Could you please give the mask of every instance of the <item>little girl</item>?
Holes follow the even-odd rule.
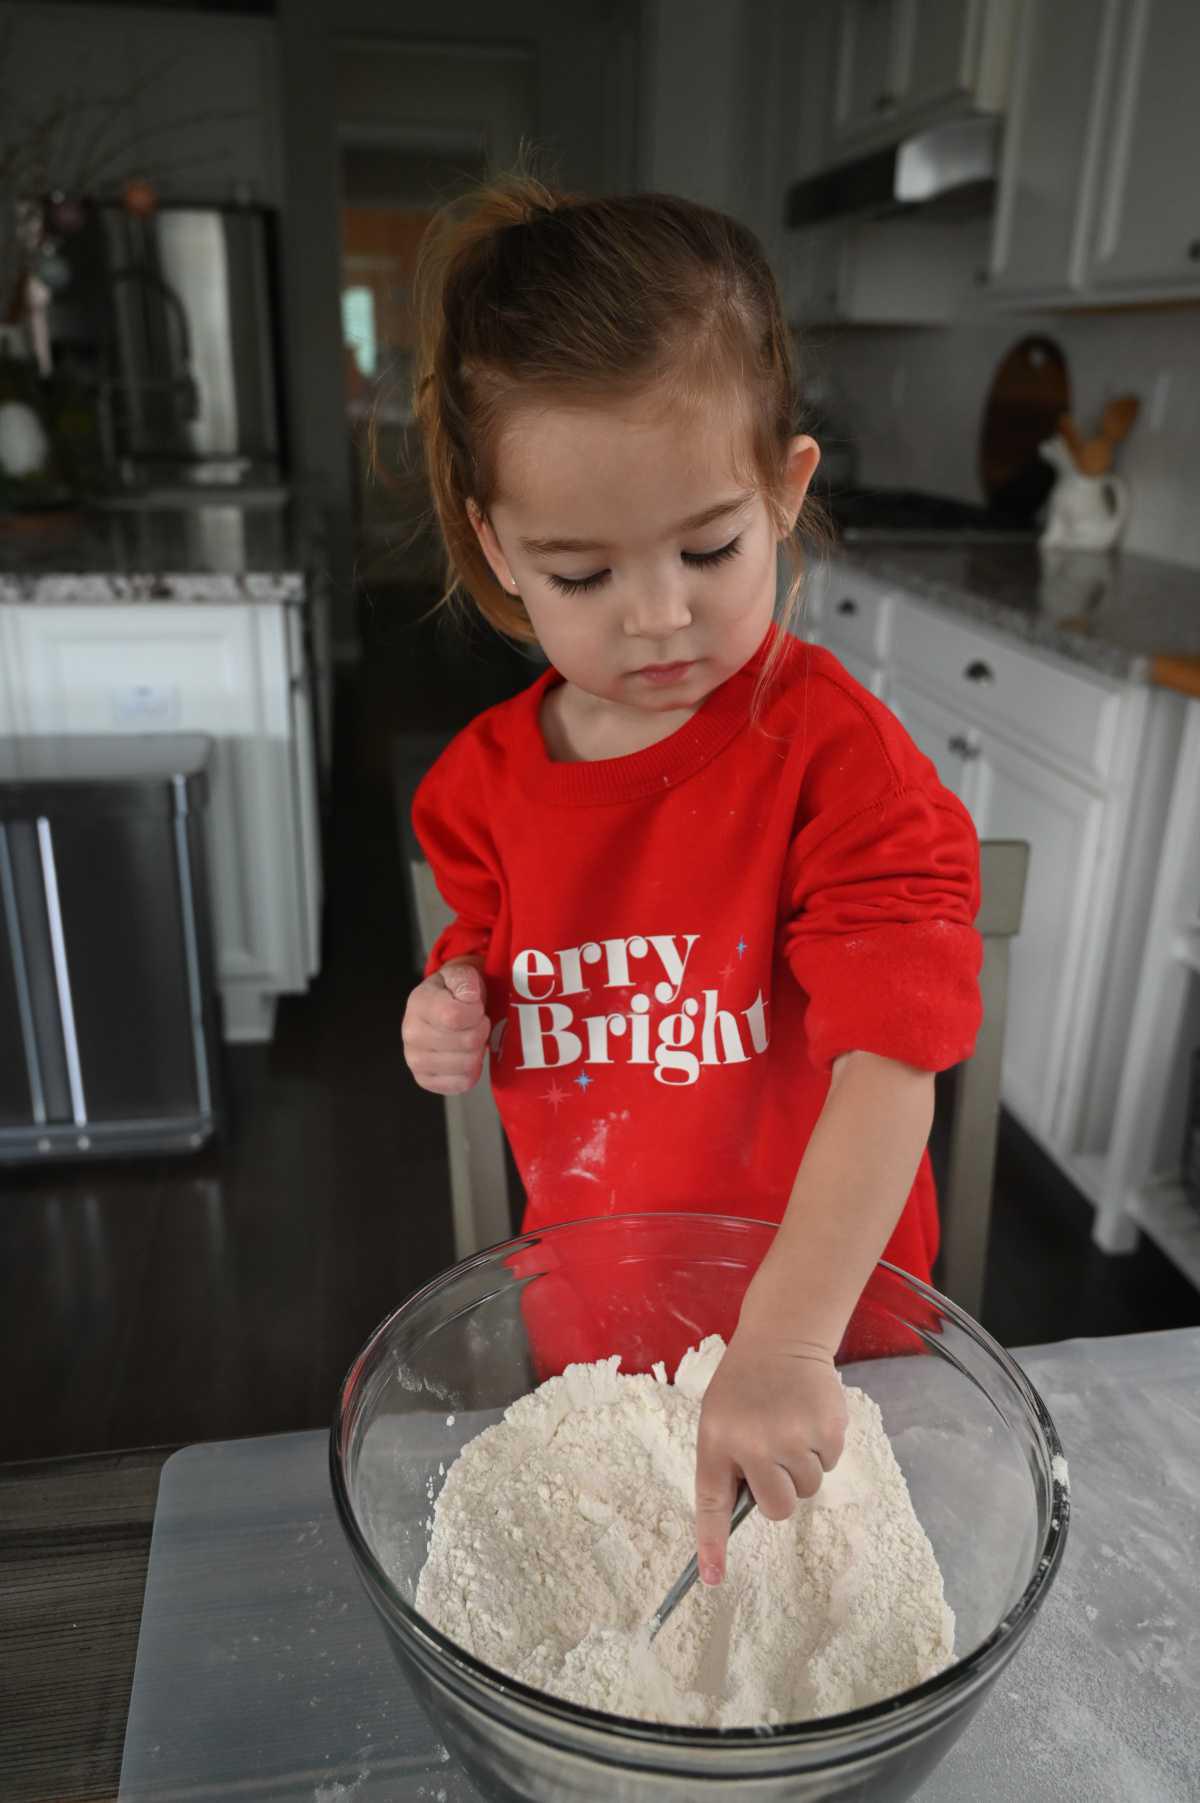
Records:
[[[443,1095],[472,1087],[488,1050],[494,1094],[526,1192],[525,1231],[579,1217],[643,1210],[711,1210],[780,1223],[703,1404],[696,1474],[697,1544],[704,1581],[721,1581],[732,1498],[743,1474],[767,1517],[785,1519],[840,1458],[846,1417],[834,1361],[847,1321],[880,1255],[928,1281],[939,1231],[927,1151],[935,1072],[970,1055],[979,1021],[978,842],[969,816],[892,714],[828,654],[787,632],[804,575],[795,533],[820,450],[795,430],[789,333],[759,241],[732,218],[663,193],[591,199],[560,194],[518,170],[441,209],[421,245],[415,403],[450,579],[503,634],[541,646],[549,665],[523,693],[483,713],[455,738],[419,785],[413,826],[455,920],[435,944],[402,1023],[407,1064],[422,1087]],[[778,545],[794,564],[780,623],[775,623]]]

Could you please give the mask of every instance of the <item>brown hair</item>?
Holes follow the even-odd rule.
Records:
[[[804,579],[805,551],[789,527],[782,482],[787,444],[796,432],[797,403],[790,338],[775,281],[759,241],[749,229],[725,214],[670,194],[646,192],[594,199],[555,190],[529,169],[526,146],[516,165],[442,205],[421,239],[414,282],[416,338],[412,396],[429,488],[445,551],[444,606],[464,591],[489,623],[517,641],[536,639],[525,608],[496,581],[467,514],[469,496],[485,515],[497,488],[496,449],[505,422],[522,402],[560,396],[608,398],[661,392],[665,405],[690,405],[718,393],[743,395],[750,457],[740,477],[761,491],[792,568],[781,616],[785,627],[795,615]],[[800,514],[808,541],[827,546],[830,532],[820,505],[807,498]]]

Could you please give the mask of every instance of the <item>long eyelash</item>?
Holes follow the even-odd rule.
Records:
[[[603,584],[607,578],[607,570],[583,579],[567,579],[548,573],[546,579],[553,588],[565,594],[577,594],[592,590]],[[681,552],[686,563],[696,567],[712,567],[738,554],[740,550],[741,540],[740,534],[728,544],[712,552],[700,554]]]
[[[686,562],[703,567],[711,567],[739,553],[741,540],[739,535],[728,544],[713,552],[702,554],[681,553]]]

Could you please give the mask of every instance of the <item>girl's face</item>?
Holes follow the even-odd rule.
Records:
[[[730,472],[734,411],[713,404],[683,424],[642,402],[619,405],[554,406],[522,413],[506,430],[500,445],[501,494],[485,519],[471,501],[468,512],[494,574],[507,591],[520,595],[543,651],[568,684],[612,710],[687,715],[758,650],[772,617],[776,593],[776,536],[762,494],[739,483]],[[793,438],[786,471],[792,526],[820,456],[811,437]]]

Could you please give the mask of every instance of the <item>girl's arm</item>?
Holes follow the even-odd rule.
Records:
[[[787,1208],[769,1253],[746,1291],[736,1331],[707,1391],[701,1415],[696,1476],[697,1545],[703,1581],[715,1583],[723,1578],[730,1515],[739,1475],[745,1476],[763,1513],[773,1520],[790,1517],[797,1498],[812,1495],[843,1451],[846,1405],[833,1362],[843,1331],[908,1197],[933,1120],[934,1073],[867,1052],[853,1051],[835,1060],[827,1098],[801,1162]]]

